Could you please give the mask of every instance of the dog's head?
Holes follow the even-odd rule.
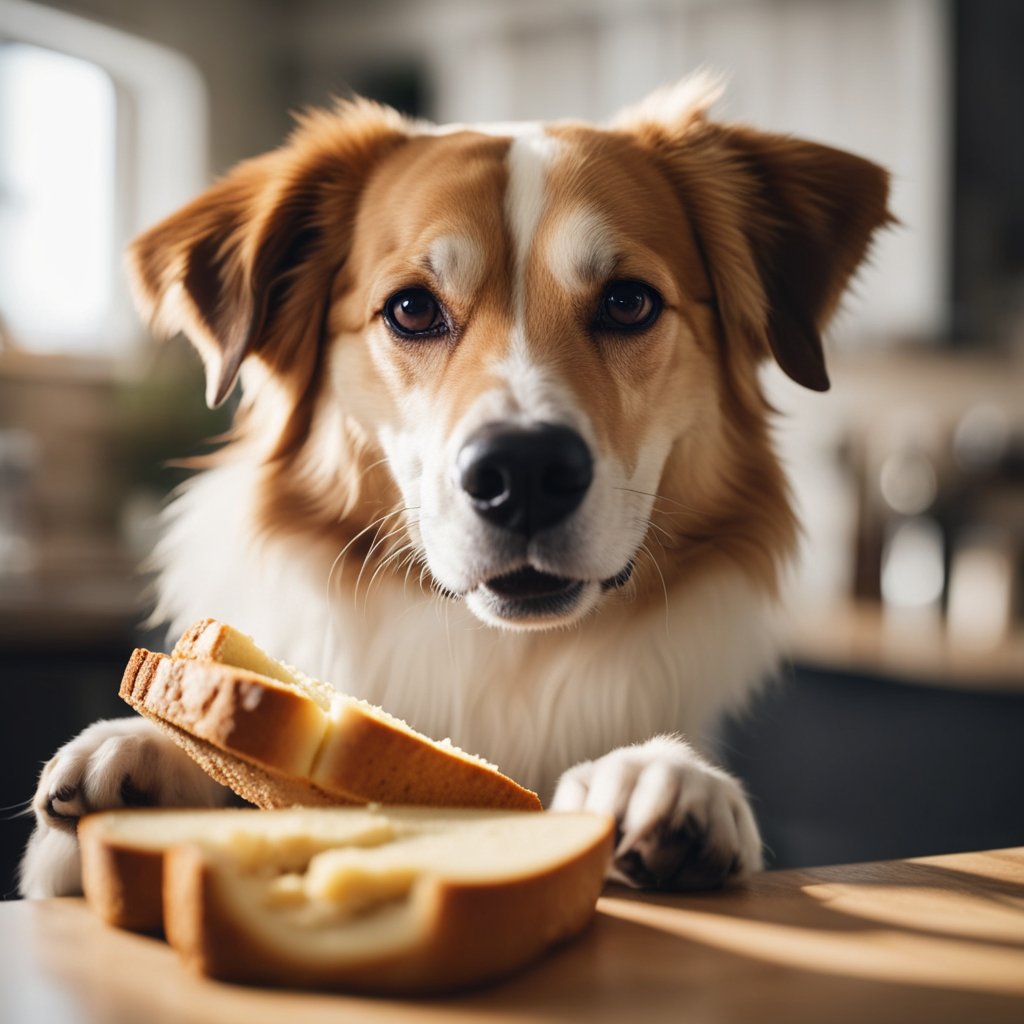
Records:
[[[728,559],[769,588],[795,534],[784,483],[772,455],[756,368],[768,357],[810,389],[828,388],[820,333],[886,213],[887,175],[865,160],[821,146],[712,122],[691,85],[657,95],[606,128],[570,124],[435,129],[362,101],[306,116],[283,148],[242,165],[197,200],[137,240],[130,255],[140,306],[165,331],[185,330],[205,360],[210,404],[224,401],[241,369],[245,384],[238,443],[257,449],[266,474],[261,513],[268,526],[326,537],[336,548],[362,537],[362,553],[385,572],[419,560],[446,595],[461,598],[485,622],[524,629],[571,623],[606,601],[657,593],[715,559]]]

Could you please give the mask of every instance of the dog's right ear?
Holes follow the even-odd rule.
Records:
[[[136,239],[129,248],[127,262],[137,304],[153,327],[168,336],[181,331],[189,337],[202,358],[206,373],[206,399],[211,408],[222,403],[231,391],[244,358],[256,353],[283,365],[290,362],[301,346],[317,345],[332,278],[345,258],[358,196],[373,166],[407,137],[407,123],[394,111],[361,100],[302,116],[295,131],[280,149],[243,163],[199,197]]]

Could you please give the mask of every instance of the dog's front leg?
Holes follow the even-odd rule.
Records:
[[[208,777],[182,750],[144,718],[129,718],[95,722],[59,750],[43,768],[32,805],[37,823],[20,866],[19,891],[25,898],[72,895],[81,892],[80,861],[76,834],[78,818],[89,812],[125,806],[171,806],[200,807],[221,806],[227,803],[231,792]]]
[[[638,888],[707,889],[743,879],[762,868],[761,839],[752,813],[739,782],[701,757],[691,746],[679,738],[664,736],[634,746],[619,748],[594,761],[584,762],[566,771],[559,781],[551,806],[553,810],[587,810],[608,813],[616,819],[618,840],[607,878]]]

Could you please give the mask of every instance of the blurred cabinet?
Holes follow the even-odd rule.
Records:
[[[728,724],[721,737],[721,760],[744,781],[765,839],[769,865],[781,868],[935,854],[1024,844],[1024,743],[1024,693],[967,692],[923,685],[909,686],[882,676],[823,671],[799,665],[784,672],[741,717]]]

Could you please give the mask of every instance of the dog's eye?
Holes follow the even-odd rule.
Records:
[[[598,318],[598,326],[606,330],[633,331],[643,330],[652,325],[660,313],[662,306],[662,299],[650,286],[638,281],[617,281],[608,285],[602,297]]]
[[[430,292],[422,288],[409,288],[396,293],[387,300],[384,307],[384,317],[389,327],[398,334],[405,337],[435,337],[447,332],[448,326],[439,302]]]

